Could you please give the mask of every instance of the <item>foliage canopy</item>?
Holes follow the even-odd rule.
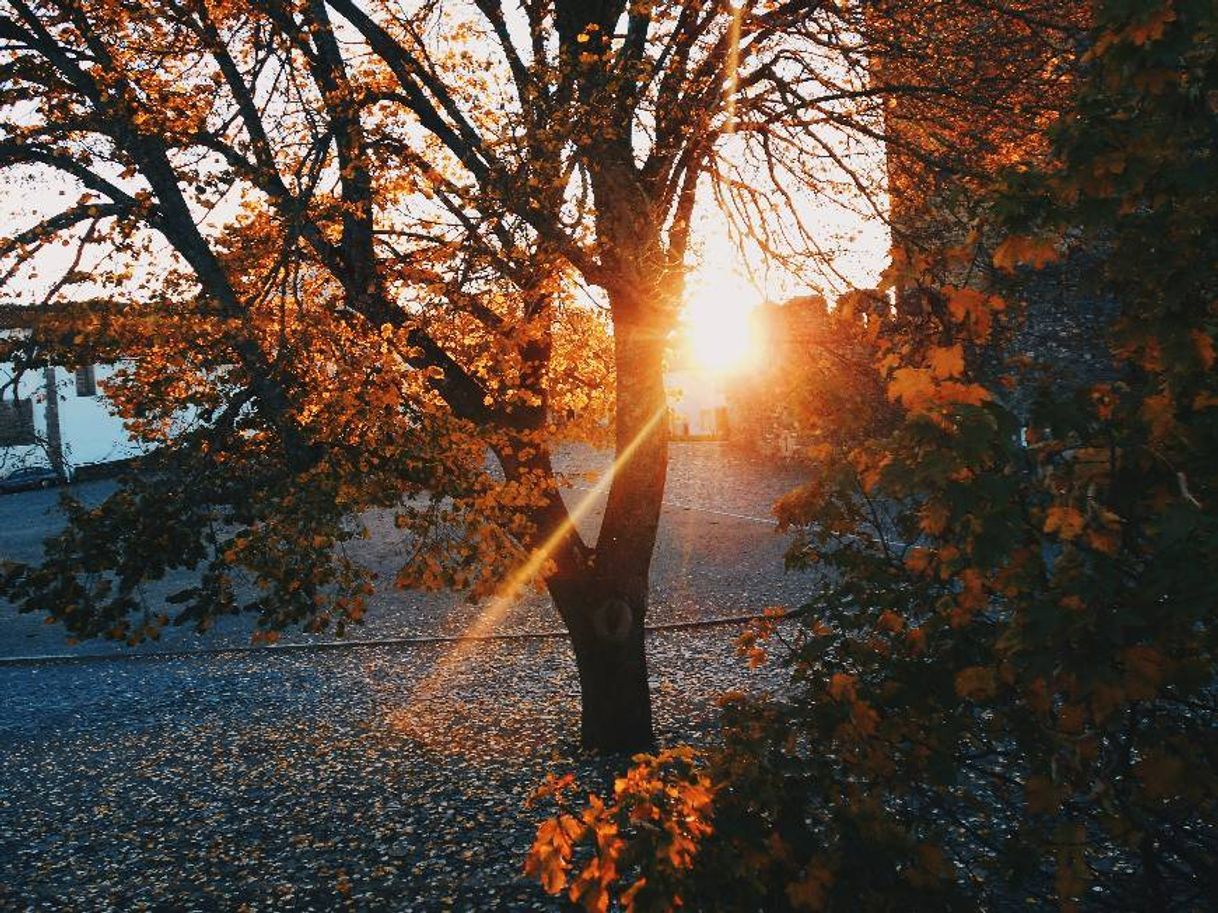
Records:
[[[824,266],[823,239],[804,206],[848,186],[878,210],[877,141],[884,137],[884,95],[942,96],[941,85],[869,82],[876,61],[924,55],[926,40],[882,41],[871,20],[893,17],[889,6],[763,0],[686,2],[555,0],[400,3],[377,0],[4,0],[0,7],[0,167],[10,181],[61,181],[65,198],[0,242],[6,288],[35,289],[30,272],[55,268],[42,252],[66,240],[75,254],[40,290],[34,335],[6,346],[21,364],[121,359],[129,366],[110,392],[134,431],[162,445],[154,469],[97,508],[73,510],[71,529],[51,543],[42,566],[9,568],[4,592],[27,608],[47,609],[77,634],[151,638],[170,621],[206,627],[217,613],[252,610],[268,635],[293,622],[317,630],[361,620],[371,580],[345,545],[365,532],[361,511],[391,509],[402,532],[400,584],[489,590],[540,576],[573,636],[584,692],[585,742],[638,748],[651,738],[641,633],[666,464],[663,369],[699,213],[716,204],[737,238],[775,267],[803,275]],[[612,441],[619,457],[597,543],[586,543],[573,527],[550,456],[558,441]],[[174,594],[179,610],[143,605],[142,586],[179,567],[197,570],[201,581]],[[1021,72],[998,70],[946,91],[1003,105]]]

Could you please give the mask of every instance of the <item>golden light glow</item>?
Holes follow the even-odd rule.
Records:
[[[704,268],[696,272],[692,279],[684,312],[684,347],[693,367],[702,372],[721,376],[745,372],[757,366],[761,359],[758,329],[753,318],[761,297],[756,289],[734,271]]]
[[[746,370],[758,361],[758,353],[749,313],[729,308],[718,311],[712,307],[691,307],[687,337],[691,357],[698,368],[708,373],[719,374],[731,374]],[[705,311],[702,315],[694,316],[699,311]]]
[[[525,589],[540,576],[554,552],[574,527],[591,511],[598,496],[608,489],[617,470],[631,460],[641,444],[657,427],[667,414],[667,410],[660,410],[652,416],[638,434],[568,513],[567,520],[553,532],[503,584],[476,619],[460,635],[464,639],[456,641],[437,661],[430,672],[413,691],[411,704],[388,715],[390,724],[402,728],[407,720],[415,720],[422,704],[433,695],[443,691],[446,679],[461,667],[469,656],[480,648],[478,638],[491,634]],[[412,726],[412,732],[420,727]]]

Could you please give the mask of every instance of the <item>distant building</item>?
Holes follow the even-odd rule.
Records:
[[[50,466],[62,475],[70,476],[80,467],[128,459],[140,455],[146,448],[127,433],[120,418],[113,413],[99,385],[114,373],[115,365],[90,365],[71,370],[53,367],[23,372],[14,385],[13,364],[0,363],[0,387],[4,391],[0,403],[0,473],[22,466],[37,465]]]
[[[823,330],[827,306],[825,299],[817,294],[794,298],[782,304],[767,302],[758,309],[756,316],[764,357],[757,369],[733,385],[727,397],[726,420],[731,429],[731,441],[742,449],[762,456],[787,460],[795,459],[804,440],[805,430],[798,414],[799,386],[802,371],[818,333]]]
[[[104,395],[104,383],[118,368],[114,365],[84,365],[70,369],[54,365],[18,372],[12,363],[0,362],[0,474],[22,466],[49,466],[65,477],[74,475],[78,468],[125,460],[141,455],[147,448],[127,434],[121,419],[115,415]],[[19,338],[30,332],[27,308],[0,304],[0,332],[10,339]]]
[[[670,438],[674,440],[726,440],[730,435],[728,400],[725,390],[726,384],[722,376],[690,368],[669,371],[665,378],[669,401]]]

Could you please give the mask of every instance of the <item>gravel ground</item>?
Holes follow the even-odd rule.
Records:
[[[0,615],[0,720],[0,910],[215,909],[557,910],[559,906],[518,874],[541,810],[527,810],[523,802],[549,769],[579,769],[594,778],[596,765],[574,758],[579,698],[570,650],[562,639],[510,640],[476,644],[356,645],[334,650],[179,656],[127,655],[87,659],[88,651],[116,651],[114,645],[65,646],[60,632],[6,609]],[[780,573],[783,542],[766,520],[769,503],[794,481],[739,460],[717,445],[677,445],[655,567],[653,623],[715,617],[796,601],[808,582]],[[749,672],[734,654],[734,626],[652,633],[648,646],[658,736],[662,743],[702,738],[714,719],[713,697],[726,689],[775,687],[774,672]],[[464,631],[479,609],[451,598],[382,592],[358,638]],[[54,516],[38,517],[54,500],[36,493],[0,499],[0,554],[28,555],[35,535],[53,529]],[[552,614],[541,599],[529,599],[503,620],[499,631],[553,630]],[[233,627],[202,638],[182,637],[157,649],[214,648],[248,641],[248,628]],[[28,656],[76,652],[82,661],[32,662]],[[604,459],[578,453],[572,460]]]
[[[807,580],[781,572],[787,539],[777,533],[769,509],[774,500],[799,482],[798,476],[759,465],[719,443],[681,443],[672,445],[670,471],[656,554],[653,560],[649,623],[656,624],[749,613],[773,604],[797,604],[807,589]],[[483,607],[448,593],[401,592],[389,585],[403,557],[389,516],[382,522],[371,521],[372,539],[348,547],[385,581],[371,598],[366,623],[349,630],[347,640],[460,634],[472,627]],[[224,617],[203,637],[186,628],[167,628],[160,641],[131,649],[122,644],[95,640],[72,645],[59,626],[47,626],[37,614],[20,615],[0,600],[0,659],[52,655],[109,655],[247,646],[254,625],[248,617]],[[60,526],[54,490],[0,496],[0,559],[34,560],[40,553],[42,540]],[[529,593],[496,626],[499,633],[555,631],[558,623],[547,596]],[[605,469],[611,458],[606,453],[573,448],[558,455],[558,469],[571,473]],[[73,493],[84,501],[100,500],[114,488],[110,481],[77,485]],[[593,542],[605,501],[601,494],[580,526],[587,539]],[[296,644],[331,640],[332,636],[285,632],[280,643]],[[565,493],[571,505],[588,495],[586,490],[573,489]],[[158,587],[147,590],[155,598]]]

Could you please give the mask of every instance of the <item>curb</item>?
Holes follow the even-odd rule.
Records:
[[[153,651],[138,653],[86,654],[48,654],[20,657],[0,657],[0,668],[33,665],[77,664],[103,661],[166,660],[196,657],[304,652],[435,644],[565,639],[570,635],[560,629],[547,631],[478,635],[441,635],[381,638],[362,640],[333,640],[308,643],[293,643],[264,646],[239,646],[193,650]],[[737,625],[760,619],[785,620],[793,613],[782,615],[749,614],[719,617],[694,621],[674,622],[645,626],[645,634]]]

